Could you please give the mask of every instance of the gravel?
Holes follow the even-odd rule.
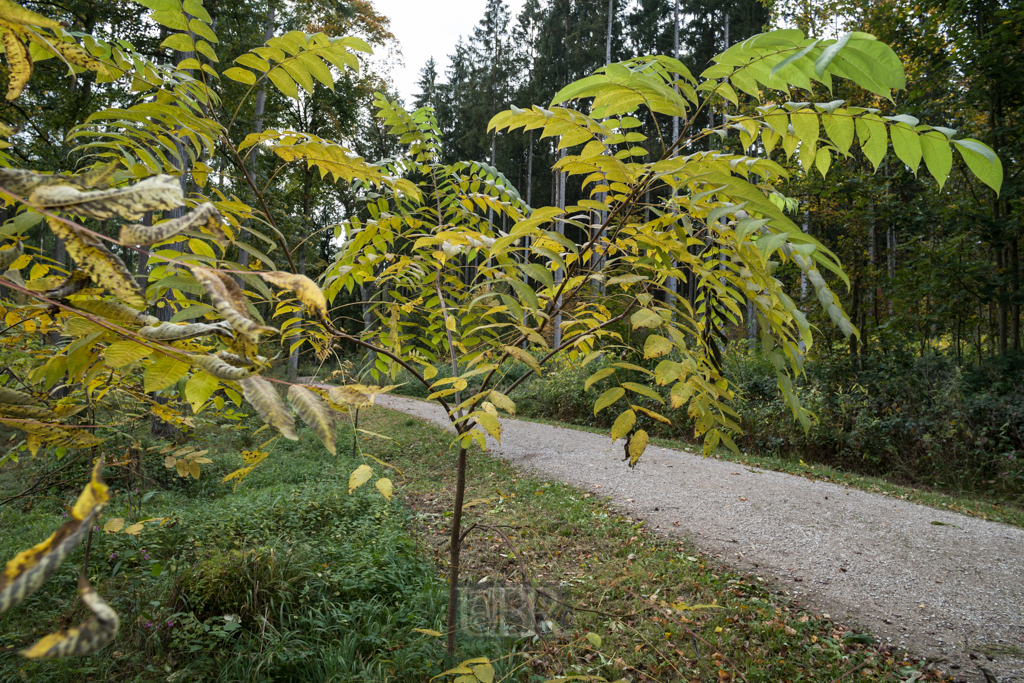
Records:
[[[610,499],[657,533],[686,537],[704,550],[721,555],[722,561],[775,579],[778,586],[802,604],[905,647],[913,654],[945,662],[939,666],[962,680],[985,681],[978,665],[986,667],[1002,681],[1024,681],[1024,529],[973,518],[843,486],[697,456],[688,452],[650,446],[634,470],[624,465],[622,440],[613,444],[608,436],[505,418],[501,446],[489,439],[492,455]],[[385,395],[377,397],[377,404],[449,427],[443,410],[431,403]]]

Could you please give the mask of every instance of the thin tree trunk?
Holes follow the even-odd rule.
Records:
[[[256,96],[253,119],[253,132],[257,134],[261,133],[263,128],[263,119],[266,101],[266,78],[261,83]],[[256,174],[259,145],[254,145],[250,150],[246,167],[246,171],[252,185],[256,187]],[[270,40],[274,35],[274,28],[276,8],[271,6],[268,13],[264,36],[265,42]],[[238,263],[244,268],[248,267],[249,259],[249,252],[239,248]],[[237,238],[238,242],[247,242],[249,235],[248,231],[241,229]],[[244,287],[244,283],[239,276],[237,279],[240,286]]]
[[[447,633],[446,652],[449,657],[453,657],[455,652],[459,593],[460,554],[461,548],[461,525],[465,492],[467,461],[467,449],[460,444],[458,453],[456,488],[450,539],[449,603],[447,613]]]
[[[1009,335],[1013,351],[1021,351],[1020,318],[1021,313],[1019,299],[1020,276],[1018,239],[1015,235],[1009,242],[1009,271],[1011,299]]]

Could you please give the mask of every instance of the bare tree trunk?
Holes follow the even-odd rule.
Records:
[[[453,514],[450,539],[449,603],[447,613],[447,631],[446,652],[449,657],[453,657],[455,652],[459,593],[460,554],[461,548],[461,525],[465,492],[467,461],[467,450],[460,442],[457,463],[455,500],[453,506]]]
[[[1019,300],[1020,275],[1018,238],[1014,236],[1009,243],[1009,270],[1011,300],[1009,337],[1014,351],[1021,351],[1020,317],[1021,313]]]
[[[256,96],[253,119],[253,132],[257,134],[261,133],[263,128],[263,119],[266,101],[266,78],[261,83]],[[250,150],[246,167],[246,171],[250,181],[255,187],[259,145],[254,145]],[[276,8],[271,6],[268,13],[264,36],[265,42],[270,40],[274,35],[274,28]],[[249,261],[249,253],[243,249],[239,249],[238,262],[243,268],[247,268]],[[247,242],[249,235],[248,231],[241,229],[237,238],[238,242]],[[244,287],[244,283],[239,276],[238,281],[240,286]]]

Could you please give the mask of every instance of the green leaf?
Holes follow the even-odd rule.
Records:
[[[625,395],[625,390],[621,387],[614,387],[604,392],[598,399],[595,404],[594,412],[595,416],[603,409],[611,405],[620,399]]]
[[[887,152],[888,146],[887,128],[884,122],[876,115],[866,115],[857,119],[856,125],[859,142],[862,150],[876,170]]]
[[[619,438],[625,437],[632,429],[636,421],[636,415],[633,410],[626,410],[618,416],[611,428],[611,436],[613,444]]]
[[[847,113],[843,112],[823,115],[822,120],[826,133],[831,141],[842,154],[847,154],[854,139],[855,131],[855,119]]]
[[[910,128],[900,125],[895,125],[890,127],[889,131],[894,151],[898,158],[905,163],[916,176],[922,157],[922,148],[918,133]]]
[[[796,135],[803,144],[807,145],[812,145],[817,141],[819,129],[818,116],[812,108],[808,107],[795,112],[790,115],[790,120]]]
[[[1003,171],[1001,162],[992,149],[983,143],[973,139],[963,139],[952,141],[968,166],[975,176],[995,191],[998,196],[1002,184],[1003,176]]]
[[[952,152],[948,138],[940,132],[934,131],[929,131],[921,134],[918,139],[922,149],[923,157],[928,170],[938,183],[941,190],[946,181],[952,168]]]

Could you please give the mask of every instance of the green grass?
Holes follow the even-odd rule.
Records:
[[[370,485],[348,495],[348,475],[360,462],[348,457],[333,458],[305,429],[299,442],[278,441],[270,457],[233,491],[219,479],[243,464],[237,449],[217,438],[200,481],[178,479],[155,451],[142,456],[145,479],[128,481],[124,468],[107,467],[105,474],[115,495],[102,520],[123,516],[129,523],[151,517],[167,517],[165,524],[150,523],[139,536],[100,533],[93,536],[90,581],[121,616],[121,631],[114,644],[84,659],[34,662],[13,653],[0,653],[0,680],[53,682],[106,681],[347,681],[426,680],[443,670],[441,651],[434,640],[411,629],[440,627],[446,600],[442,580],[407,532],[408,512],[398,502],[388,502]],[[84,552],[79,548],[32,598],[0,618],[0,647],[23,648],[57,627],[75,626],[88,616],[75,598],[75,583]],[[86,478],[85,461],[69,470],[67,486],[0,506],[0,557],[6,559],[47,537],[61,521],[65,505],[73,501]],[[38,464],[0,470],[0,500],[23,489]],[[341,429],[341,440],[351,439],[351,432]]]
[[[700,552],[690,544],[650,533],[643,523],[616,509],[611,503],[564,484],[537,479],[504,462],[474,451],[470,458],[467,499],[479,501],[466,511],[465,528],[473,527],[463,549],[464,584],[478,587],[481,580],[522,582],[524,572],[535,586],[561,587],[574,612],[565,629],[540,639],[527,638],[498,662],[502,680],[541,681],[557,675],[587,675],[638,681],[742,680],[757,681],[832,681],[856,667],[859,680],[897,680],[927,666],[819,614],[804,611],[768,580],[732,570],[717,557]],[[399,447],[382,447],[407,477],[398,489],[413,513],[413,530],[433,556],[441,572],[446,568],[451,505],[454,494],[452,437],[433,426],[392,411],[378,408],[362,413],[361,422],[367,429],[394,437]],[[949,680],[929,669],[920,680]]]

